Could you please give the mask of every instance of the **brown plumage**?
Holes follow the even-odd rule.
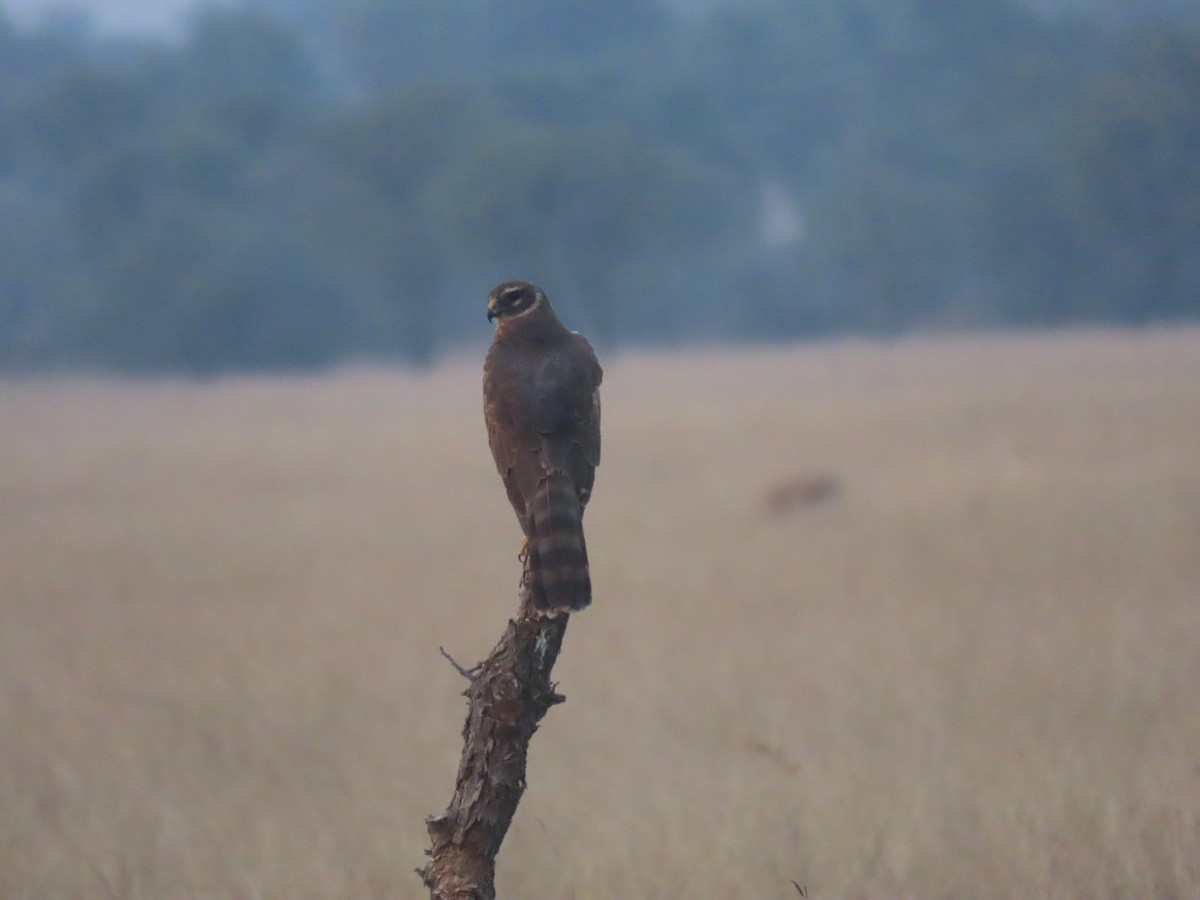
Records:
[[[484,408],[490,447],[511,503],[525,534],[530,574],[530,602],[533,608],[548,614],[581,609],[591,602],[591,586],[582,519],[600,459],[600,405],[598,389],[603,373],[588,340],[559,323],[543,290],[526,281],[507,281],[490,291],[487,318],[496,321],[495,337],[484,362]]]

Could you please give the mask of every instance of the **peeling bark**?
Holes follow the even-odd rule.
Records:
[[[530,608],[528,586],[529,567],[526,560],[521,586],[519,612],[487,659],[470,670],[460,670],[471,682],[465,693],[469,708],[463,731],[464,745],[452,798],[444,813],[425,819],[431,841],[429,864],[417,871],[430,891],[431,900],[495,900],[494,862],[526,785],[525,776],[529,742],[549,707],[563,701],[549,678],[567,628],[568,616],[541,617]]]

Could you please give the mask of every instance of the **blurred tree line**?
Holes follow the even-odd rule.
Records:
[[[199,9],[177,41],[104,38],[68,18],[21,30],[0,13],[0,358],[7,369],[52,365],[203,372],[372,358],[425,362],[472,334],[486,335],[481,301],[491,283],[518,275],[542,281],[569,322],[605,344],[1091,322],[1140,323],[1195,317],[1200,310],[1200,18],[1189,4],[918,0],[761,0],[688,12],[655,0],[248,0],[239,6]]]

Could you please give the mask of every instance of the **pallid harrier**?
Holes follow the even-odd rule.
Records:
[[[495,337],[485,359],[483,385],[485,418],[491,451],[526,539],[523,552],[528,554],[530,603],[533,609],[550,615],[585,608],[591,601],[591,586],[582,519],[600,459],[600,404],[598,391],[603,372],[587,339],[561,325],[543,291],[535,284],[514,279],[497,285],[488,296],[487,317],[496,323]]]

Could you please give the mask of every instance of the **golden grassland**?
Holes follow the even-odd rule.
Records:
[[[532,745],[528,790],[500,856],[499,891],[508,898],[789,898],[801,884],[810,898],[1180,898],[1200,896],[1200,330],[990,337],[620,356],[607,361],[603,461],[587,522],[596,603],[572,621],[556,673],[568,702],[550,711]],[[240,378],[203,383],[41,379],[0,384],[0,898],[420,898],[426,816],[445,807],[460,749],[463,683],[437,647],[467,665],[486,655],[516,607],[518,529],[490,460],[481,421],[478,362],[455,361],[426,374],[354,369],[314,378]]]

